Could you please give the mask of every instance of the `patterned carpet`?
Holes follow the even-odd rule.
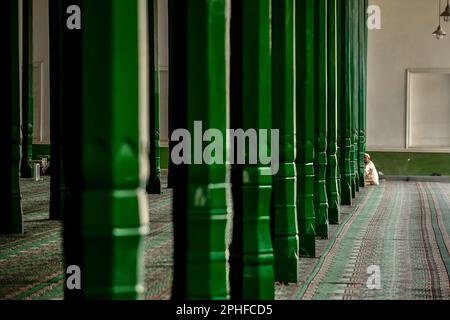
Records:
[[[439,183],[405,182],[386,182],[381,187],[371,189],[354,214],[342,227],[333,245],[329,247],[321,262],[317,265],[308,282],[297,293],[295,298],[320,300],[329,299],[347,299],[414,300],[449,299],[450,293],[449,287],[450,267],[449,251],[450,247],[449,235],[450,229],[450,184]],[[368,270],[369,266],[378,266],[380,271],[381,289],[370,290],[367,285],[369,277]]]
[[[359,194],[354,207],[342,207],[342,223],[338,226],[330,226],[330,240],[317,240],[318,257],[314,259],[301,259],[299,270],[300,284],[281,285],[276,283],[276,299],[283,299],[450,299],[450,183],[438,183],[386,181],[380,187],[366,188]],[[0,236],[0,299],[62,299],[64,279],[62,256],[61,222],[48,221],[49,178],[41,182],[22,180],[23,204],[25,216],[25,234],[18,236]],[[162,195],[149,195],[151,230],[145,241],[145,299],[160,300],[169,299],[172,281],[172,233],[171,204],[172,192],[164,187]],[[368,266],[378,266],[380,270],[381,289],[371,291],[366,284],[370,275],[367,271]],[[163,185],[167,182],[164,176]]]

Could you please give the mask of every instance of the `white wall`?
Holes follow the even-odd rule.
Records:
[[[49,28],[48,5],[48,0],[33,0],[33,24],[34,40],[33,44],[34,80],[34,130],[33,137],[34,143],[50,143],[50,96],[49,43]]]
[[[437,41],[431,33],[437,28],[438,20],[438,0],[370,0],[370,3],[381,7],[382,29],[369,31],[368,56],[367,146],[369,150],[386,149],[403,150],[406,146],[406,69],[413,68],[450,68],[450,23],[441,22],[442,26],[449,34],[445,39]]]
[[[411,147],[424,148],[450,148],[450,73],[444,73],[438,74],[418,71],[417,73],[411,73],[409,82],[410,92],[410,122],[409,120],[410,128],[409,143]]]

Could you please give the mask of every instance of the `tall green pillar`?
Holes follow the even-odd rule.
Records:
[[[273,81],[272,94],[272,127],[280,130],[280,170],[274,177],[273,181],[272,228],[275,280],[281,282],[298,282],[298,251],[299,245],[296,204],[296,177],[295,158],[296,154],[295,137],[295,98],[294,37],[294,0],[284,0],[280,1],[274,0],[272,4],[272,32],[273,38],[272,75]]]
[[[84,183],[82,176],[81,156],[83,148],[80,138],[83,132],[81,107],[82,103],[82,53],[81,34],[84,29],[67,29],[67,20],[73,13],[67,14],[67,9],[73,5],[81,7],[81,0],[53,0],[49,2],[50,16],[50,55],[51,115],[52,119],[51,136],[52,141],[51,148],[51,173],[52,177],[50,210],[51,215],[61,215],[63,219],[64,256],[65,268],[75,265],[83,266],[82,229],[82,194]],[[70,290],[66,285],[64,294],[65,300],[74,300],[83,298],[83,292],[79,290]],[[55,134],[59,134],[57,140],[53,141]],[[58,158],[52,159],[56,152]],[[66,280],[71,276],[67,273]],[[57,187],[60,191],[59,198],[58,193]],[[59,38],[54,37],[59,33]],[[53,169],[59,166],[59,170]],[[61,179],[57,179],[59,173]]]
[[[366,62],[367,40],[366,13],[368,4],[368,0],[359,0],[360,5],[359,8],[359,53],[360,79],[359,86],[360,84],[359,115],[359,182],[361,187],[365,187],[365,176],[364,171],[365,169],[364,156],[366,149],[366,76]]]
[[[327,94],[327,17],[327,0],[317,0],[315,3],[315,50],[316,54],[315,67],[316,76],[315,81],[315,105],[314,109],[315,113],[314,117],[315,125],[315,147],[314,170],[315,174],[314,183],[314,204],[316,220],[315,219],[316,231],[316,236],[323,238],[328,238],[329,221],[328,216],[328,203],[326,185],[327,159],[327,103],[328,99]]]
[[[0,86],[0,94],[3,106],[0,121],[0,148],[4,152],[0,158],[0,165],[3,169],[2,177],[0,180],[0,193],[2,196],[2,208],[0,212],[0,234],[19,234],[24,232],[20,190],[19,183],[20,145],[20,97],[19,62],[19,42],[18,1],[14,0],[5,0],[0,2],[0,36],[4,46],[0,53],[1,60],[3,62],[0,74],[2,86]]]
[[[169,151],[169,155],[172,153],[173,148],[176,143],[170,139],[172,134],[175,129],[180,128],[177,124],[182,116],[176,106],[179,101],[179,96],[175,95],[177,91],[176,86],[177,82],[176,77],[179,78],[183,69],[182,65],[184,61],[178,58],[181,48],[180,46],[185,46],[185,40],[181,32],[179,32],[181,36],[178,36],[175,29],[177,24],[182,25],[182,19],[184,19],[179,12],[175,12],[175,2],[178,0],[167,0],[168,4],[168,11],[169,55],[169,77],[168,100],[168,117]],[[175,165],[172,161],[171,157],[169,156],[167,188],[172,188],[175,186],[176,176],[180,166]]]
[[[148,95],[147,8],[145,0],[82,0],[81,69],[82,99],[79,107],[81,116],[79,141],[81,152],[79,165],[81,169],[81,185],[79,190],[70,189],[70,192],[79,192],[80,206],[80,233],[82,289],[81,294],[83,299],[136,299],[143,296],[143,238],[148,232],[148,213],[145,183],[148,176],[148,165],[147,148],[148,132],[147,123]],[[71,252],[65,252],[70,256]]]
[[[351,189],[351,194],[353,200],[356,196],[356,176],[355,157],[356,153],[357,153],[355,149],[356,145],[356,134],[354,113],[355,93],[355,58],[354,60],[355,44],[354,24],[355,19],[354,0],[349,0],[348,3],[348,44],[347,42],[349,55],[348,57],[349,69],[348,67],[349,76],[349,112],[350,120],[349,118],[350,138],[350,169],[351,179],[350,179],[352,188]]]
[[[63,156],[64,140],[63,105],[63,87],[64,76],[62,64],[63,58],[63,38],[65,21],[64,20],[66,9],[61,0],[49,0],[49,27],[50,37],[49,41],[50,53],[50,112],[51,166],[50,197],[50,220],[58,220],[62,219],[66,199],[67,187],[64,172]]]
[[[270,300],[274,298],[274,288],[273,249],[271,240],[270,221],[270,211],[272,188],[271,168],[261,163],[251,164],[249,152],[267,153],[268,145],[261,140],[261,134],[258,147],[254,141],[248,143],[248,148],[244,151],[237,146],[233,154],[244,153],[245,164],[237,164],[236,160],[232,170],[232,185],[234,212],[232,245],[230,251],[230,266],[231,298],[239,300]],[[271,67],[271,0],[237,0],[232,3],[231,38],[231,126],[234,129],[252,130],[271,129],[272,106]]]
[[[296,163],[298,176],[297,179],[297,205],[300,247],[299,251],[300,255],[310,257],[315,257],[315,241],[316,233],[315,228],[314,193],[314,172],[315,138],[314,114],[315,100],[315,35],[314,31],[315,25],[315,9],[314,7],[316,0],[306,0],[302,1],[297,1],[295,6],[296,16],[295,28],[296,40],[296,111],[297,149],[297,156]]]
[[[353,175],[351,169],[351,164],[352,160],[351,153],[353,151],[352,144],[352,131],[351,124],[352,120],[351,105],[351,89],[352,85],[350,74],[351,74],[350,63],[350,39],[349,35],[350,29],[350,17],[351,13],[350,6],[350,1],[346,0],[338,0],[340,15],[340,19],[341,30],[339,40],[341,44],[341,54],[339,63],[340,65],[340,71],[339,73],[341,85],[340,92],[341,95],[340,100],[341,103],[340,108],[340,163],[341,181],[341,205],[352,205],[352,189]]]
[[[179,160],[180,168],[174,178],[174,197],[173,201],[175,248],[173,299],[200,299],[205,300],[228,299],[230,294],[227,274],[226,233],[229,215],[228,198],[230,191],[225,142],[227,123],[227,83],[226,26],[229,20],[228,10],[229,0],[210,0],[200,2],[196,0],[177,0],[172,3],[175,16],[173,40],[177,49],[174,53],[180,61],[176,64],[174,91],[176,98],[173,105],[180,125],[171,138],[187,145],[188,150],[180,151],[180,144],[176,144],[172,150],[172,160],[176,165]]]
[[[149,83],[149,130],[150,128],[149,140],[150,154],[149,152],[150,176],[147,185],[147,192],[151,194],[161,194],[160,166],[159,123],[159,109],[160,105],[159,100],[159,77],[158,48],[158,34],[157,1],[153,0],[148,0],[148,15],[149,37],[149,68],[150,72]]]
[[[328,217],[331,224],[338,224],[340,221],[340,197],[338,183],[338,161],[337,157],[338,137],[337,133],[338,119],[338,88],[337,57],[337,7],[336,9],[337,0],[327,0],[327,30],[327,43],[328,47],[327,54],[328,59],[327,68],[328,72],[327,111],[327,123],[328,129],[327,142],[328,146],[327,153],[327,178],[326,183],[329,208],[328,209]]]
[[[22,19],[23,23],[22,38],[22,120],[22,157],[20,169],[22,178],[31,178],[33,169],[31,161],[32,159],[33,133],[33,107],[34,103],[33,98],[33,0],[23,0],[23,12]]]
[[[353,54],[352,56],[353,60],[352,65],[354,66],[353,79],[353,105],[352,103],[353,111],[353,124],[354,158],[353,156],[354,166],[355,192],[359,192],[359,138],[360,132],[359,127],[360,91],[360,76],[359,53],[359,49],[361,44],[359,41],[359,24],[360,20],[359,15],[359,4],[360,0],[353,0],[353,12],[352,16],[353,20],[352,42]]]

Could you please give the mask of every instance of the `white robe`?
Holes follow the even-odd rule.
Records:
[[[365,181],[366,185],[379,185],[379,176],[376,168],[373,162],[371,161],[365,165]]]

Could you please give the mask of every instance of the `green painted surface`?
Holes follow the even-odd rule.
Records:
[[[341,82],[340,95],[340,152],[340,157],[339,161],[341,177],[341,205],[352,205],[352,178],[351,163],[352,159],[351,155],[353,150],[352,147],[352,134],[351,121],[352,117],[351,110],[351,75],[350,64],[350,17],[350,2],[346,0],[338,0],[338,3],[340,31],[337,38],[341,48],[339,55],[340,73],[339,81]]]
[[[377,152],[368,150],[368,151],[378,171],[382,171],[386,175],[415,176],[429,176],[435,173],[450,176],[450,153],[437,153],[391,152]]]
[[[19,90],[20,86],[19,73],[19,41],[18,18],[18,2],[13,0],[5,0],[0,3],[0,37],[5,44],[0,56],[5,63],[0,74],[1,83],[0,94],[2,98],[2,115],[0,119],[0,134],[2,138],[0,144],[0,149],[5,151],[0,160],[0,164],[3,169],[3,176],[0,180],[0,193],[2,196],[2,209],[0,212],[0,234],[6,234],[15,233],[20,234],[24,232],[23,220],[19,182],[20,144],[20,94]]]
[[[150,129],[149,140],[150,149],[149,151],[150,175],[146,189],[149,194],[161,194],[160,163],[160,151],[159,138],[160,134],[159,117],[160,102],[159,85],[160,75],[159,77],[158,47],[158,32],[157,1],[148,1],[149,53],[149,104],[149,131]]]
[[[280,130],[280,170],[274,177],[273,185],[272,222],[272,232],[274,252],[274,262],[275,280],[281,282],[298,282],[298,251],[299,245],[296,204],[296,171],[295,164],[296,148],[295,144],[294,89],[294,81],[295,77],[294,66],[294,0],[273,0],[272,4],[273,20],[273,43],[272,72],[273,82],[272,127]]]
[[[169,167],[170,155],[169,151],[169,147],[160,147],[160,165],[161,169],[168,169]]]
[[[316,76],[315,81],[315,92],[316,96],[314,109],[315,133],[315,149],[314,170],[315,174],[314,183],[314,207],[316,219],[315,222],[316,236],[323,238],[328,238],[329,229],[328,210],[328,203],[326,185],[327,155],[327,117],[328,110],[327,66],[328,61],[327,52],[327,0],[316,0],[315,5],[315,50],[316,54],[315,67]]]
[[[296,32],[296,103],[297,157],[296,161],[298,177],[297,182],[297,188],[298,196],[297,200],[298,220],[300,243],[300,247],[299,251],[300,255],[311,257],[315,257],[315,240],[316,236],[315,225],[315,215],[313,198],[314,196],[314,170],[315,142],[314,119],[315,95],[315,29],[315,14],[314,7],[317,0],[304,0],[306,1],[296,2]]]
[[[22,178],[32,178],[32,170],[33,170],[31,162],[33,153],[32,147],[33,137],[33,0],[24,0],[22,8],[23,8],[22,51],[23,49],[22,60],[23,58],[22,67],[22,120],[22,157],[20,169]]]
[[[360,105],[359,110],[359,157],[358,161],[359,165],[359,179],[360,187],[364,187],[365,183],[364,165],[364,155],[366,147],[366,103],[367,81],[367,33],[366,20],[367,0],[360,0],[359,14],[360,18],[359,27],[359,72],[361,81],[359,83],[359,91],[360,89],[359,102]]]
[[[337,10],[336,6],[337,0],[327,0],[327,48],[328,46],[327,54],[328,60],[327,66],[328,70],[327,101],[327,124],[328,128],[327,141],[327,157],[326,186],[328,202],[328,218],[330,223],[337,224],[340,222],[340,197],[338,187],[338,160],[337,156],[338,148],[338,134],[337,130],[338,122],[338,86],[337,53],[338,45],[336,40],[337,32]]]
[[[227,197],[230,193],[230,184],[226,181],[228,169],[224,159],[220,159],[222,147],[213,148],[211,144],[207,143],[203,144],[215,150],[210,153],[206,152],[207,148],[198,150],[194,147],[186,151],[193,163],[177,165],[174,181],[174,198],[173,202],[175,243],[175,261],[173,295],[173,299],[204,300],[228,299],[230,295],[228,282],[226,244],[226,228],[229,222]],[[216,133],[224,136],[227,124],[226,119],[227,106],[226,101],[226,28],[227,20],[226,9],[229,4],[227,0],[207,1],[186,0],[182,1],[177,0],[172,2],[171,7],[175,16],[172,27],[174,51],[178,60],[173,71],[177,80],[173,85],[176,110],[173,116],[177,118],[177,128],[186,128],[192,136],[197,135],[197,127],[201,131],[215,128]],[[197,158],[203,156],[205,161]]]
[[[353,1],[352,28],[352,59],[353,73],[352,71],[353,81],[352,106],[353,143],[354,147],[353,161],[354,169],[354,191],[358,193],[360,184],[359,179],[359,140],[360,136],[359,127],[360,100],[359,99],[361,94],[360,85],[360,68],[359,64],[360,60],[359,53],[359,49],[362,44],[359,38],[359,31],[360,17],[359,4],[360,0],[350,0]]]
[[[271,167],[260,164],[249,164],[249,152],[245,152],[245,165],[233,165],[232,177],[234,210],[233,233],[232,245],[230,251],[230,264],[231,298],[239,300],[274,300],[274,287],[273,252],[270,228],[270,212],[272,189]],[[272,103],[271,4],[271,0],[244,0],[232,2],[231,39],[231,126],[235,129],[272,129]],[[259,141],[259,152],[267,152],[270,148]]]
[[[148,160],[144,147],[148,138],[144,128],[140,131],[140,117],[148,116],[140,100],[140,72],[144,58],[139,59],[139,39],[147,37],[146,23],[141,29],[142,23],[139,12],[146,9],[146,2],[141,0],[82,0],[82,62],[81,147],[81,178],[83,183],[81,187],[81,218],[82,276],[82,296],[86,299],[139,299],[143,293],[143,237],[148,231],[148,222],[145,186],[145,181],[148,172],[141,170]]]

